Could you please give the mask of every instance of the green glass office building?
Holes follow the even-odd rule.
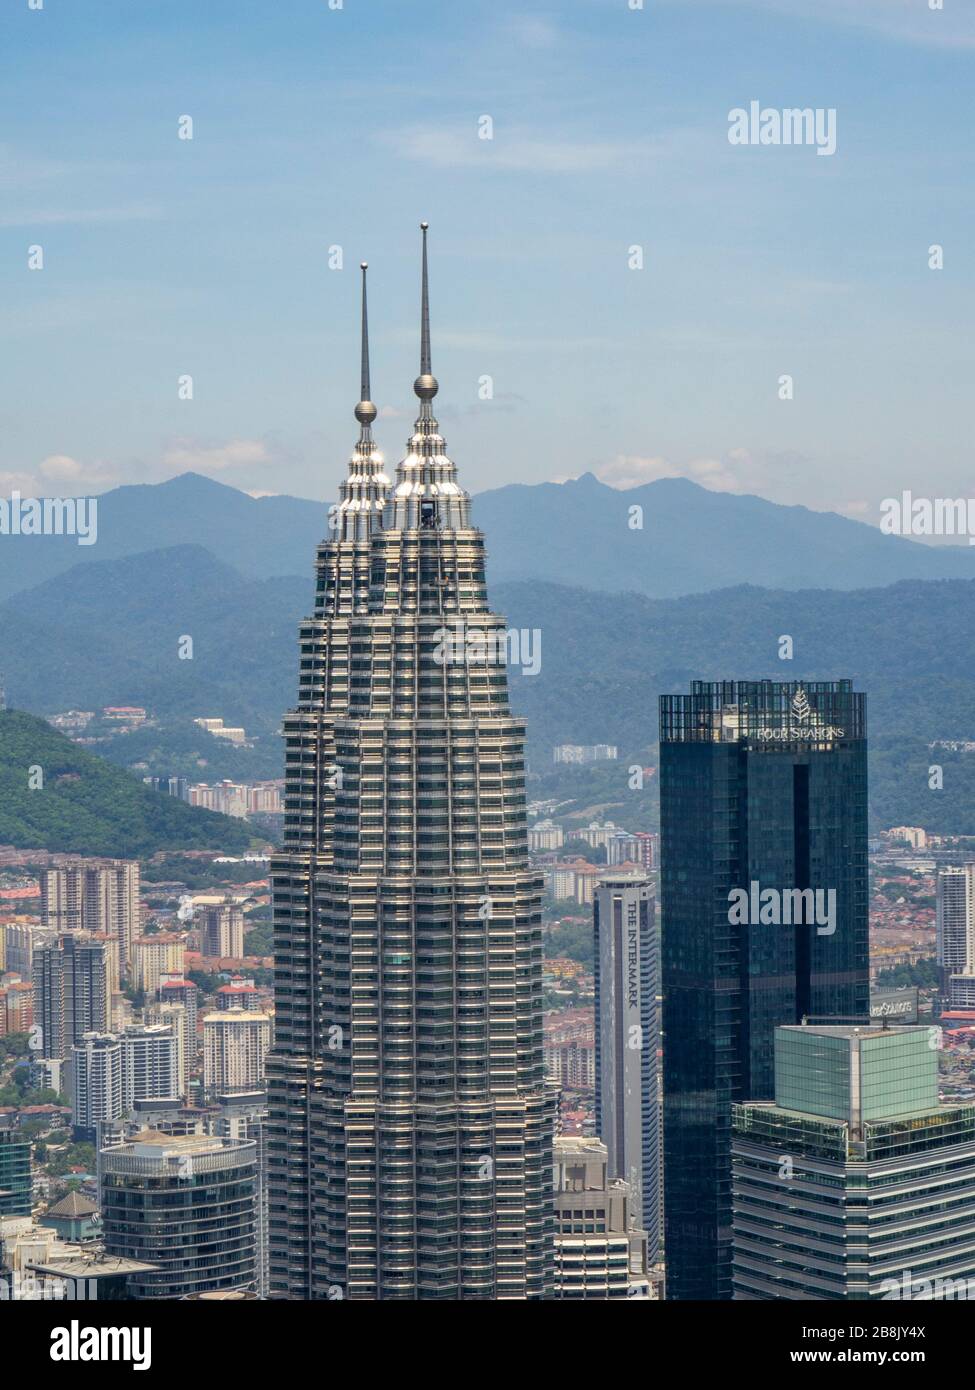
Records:
[[[29,1140],[17,1134],[12,1128],[0,1125],[0,1217],[30,1216],[32,1207],[31,1144]]]
[[[975,1104],[943,1105],[939,1102],[937,1036],[929,1027],[826,1026],[782,1027],[775,1034],[775,1101],[736,1105],[733,1110],[733,1295],[736,1300],[816,1300],[967,1299],[975,1295]]]
[[[866,718],[865,697],[847,680],[806,682],[738,681],[692,683],[690,693],[660,698],[661,891],[662,935],[665,1246],[668,1299],[719,1300],[731,1298],[731,1108],[735,1102],[772,1099],[774,1028],[810,1017],[866,1021],[869,1012]]]

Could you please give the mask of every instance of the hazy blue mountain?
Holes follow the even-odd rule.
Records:
[[[513,627],[541,630],[542,672],[533,678],[512,670],[512,702],[528,719],[531,767],[549,769],[555,742],[616,742],[625,758],[642,754],[656,739],[658,693],[684,688],[690,679],[851,677],[868,692],[875,802],[891,822],[930,824],[933,807],[946,823],[940,828],[960,830],[962,815],[975,827],[975,757],[928,751],[927,744],[939,738],[975,738],[975,581],[904,582],[872,590],[790,592],[741,586],[709,594],[662,600],[635,594],[611,595],[540,582],[491,584],[491,601]],[[148,758],[152,765],[200,756],[211,758],[219,776],[272,775],[280,752],[272,734],[296,695],[297,624],[313,603],[311,579],[247,580],[197,546],[84,566],[0,605],[0,647],[11,703],[38,712],[126,703],[145,704],[162,717],[164,729],[140,731],[105,752],[128,763]],[[194,732],[189,720],[200,713],[221,716],[261,735],[260,756],[220,750],[210,736]],[[945,794],[928,789],[928,762],[944,763]],[[176,643],[185,634],[194,638],[194,659],[180,662]],[[781,637],[793,640],[793,660],[779,659]]]
[[[683,479],[664,479],[624,493],[609,487],[590,474],[564,484],[511,485],[476,496],[473,517],[486,534],[492,581],[539,579],[609,592],[631,590],[663,598],[749,583],[780,589],[877,587],[903,579],[975,578],[975,550],[967,546],[933,547],[880,534],[877,528],[833,514],[777,505],[757,497],[712,492]],[[315,547],[326,530],[327,505],[284,496],[257,499],[200,475],[186,474],[162,484],[121,487],[98,498],[98,541],[93,546],[79,546],[73,537],[0,536],[0,599],[27,589],[71,567],[179,545],[204,545],[218,558],[251,578],[311,574]],[[643,529],[629,528],[630,508],[643,507]]]
[[[495,581],[536,578],[610,592],[634,590],[662,599],[748,583],[788,590],[811,588],[848,589],[886,585],[905,579],[975,578],[975,554],[969,546],[935,547],[881,534],[877,528],[833,514],[776,504],[758,497],[712,492],[684,479],[663,479],[625,492],[612,489],[588,474],[568,483],[505,487],[476,497],[473,515],[487,536],[489,574]],[[629,528],[632,507],[642,507],[642,529]]]
[[[53,576],[80,565],[116,559],[145,551],[185,545],[204,545],[219,559],[251,577],[265,578],[277,575],[311,575],[316,547],[327,529],[327,505],[285,496],[257,498],[192,472],[159,484],[120,487],[98,496],[96,544],[80,545],[74,536],[0,536],[0,599],[32,587]]]
[[[297,622],[312,601],[313,581],[289,576],[260,580],[246,578],[201,547],[186,545],[118,559],[82,564],[0,604],[0,659],[10,704],[48,714],[72,708],[96,711],[106,705],[145,705],[160,715],[186,718],[214,716],[259,732],[277,723],[284,708],[294,700],[297,672]],[[190,650],[183,638],[192,639],[192,657],[181,660],[180,650]]]
[[[975,739],[975,581],[904,582],[881,589],[838,592],[807,590],[791,593],[746,586],[673,600],[655,600],[634,594],[611,596],[549,584],[495,585],[491,598],[505,613],[509,626],[541,629],[542,674],[532,677],[512,668],[512,698],[528,718],[534,747],[564,742],[608,742],[634,748],[656,739],[656,695],[685,689],[691,679],[750,678],[795,679],[851,677],[868,695],[870,736]],[[793,659],[779,659],[780,638],[792,638]]]
[[[654,694],[683,686],[690,678],[852,676],[871,692],[871,715],[883,729],[920,729],[952,737],[975,736],[975,704],[931,699],[932,690],[975,688],[975,581],[906,582],[876,590],[791,592],[744,586],[664,601],[637,594],[608,595],[544,582],[510,582],[488,586],[492,603],[514,627],[541,630],[542,668],[538,677],[512,672],[514,697],[531,719],[533,742],[648,742],[655,736]],[[97,709],[106,704],[138,704],[175,719],[217,714],[247,727],[272,727],[296,696],[298,622],[313,604],[311,579],[248,580],[198,546],[184,546],[82,566],[0,604],[0,648],[10,704],[50,714],[68,708]],[[780,637],[792,638],[793,660],[779,659]],[[192,638],[192,659],[179,659],[180,639]]]

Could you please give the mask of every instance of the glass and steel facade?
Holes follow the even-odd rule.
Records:
[[[733,1106],[733,1298],[759,1300],[967,1299],[975,1296],[975,1105],[939,1105],[936,1053],[930,1028],[783,1027],[776,1034],[776,1101]]]
[[[0,1217],[30,1216],[32,1208],[31,1143],[29,1139],[21,1138],[12,1128],[0,1125]]]
[[[285,717],[286,771],[284,848],[272,863],[275,945],[276,1039],[268,1064],[269,1253],[271,1297],[324,1299],[484,1299],[545,1297],[554,1282],[553,1140],[555,1097],[545,1078],[542,1044],[541,878],[528,865],[523,724],[509,709],[504,620],[487,606],[483,543],[434,416],[426,325],[418,420],[392,485],[371,439],[367,377],[357,414],[362,428],[330,536],[318,549],[316,611],[300,628],[299,705]]]
[[[868,1018],[868,903],[866,727],[865,698],[847,680],[810,682],[692,682],[690,693],[660,699],[661,866],[665,1253],[669,1299],[730,1299],[731,1195],[730,1148],[732,1103],[773,1096],[773,1029],[808,1017]],[[795,890],[808,913],[797,921]],[[830,904],[830,922],[815,915]],[[770,910],[765,912],[765,890],[772,890]],[[732,906],[744,895],[746,908]]]
[[[213,1290],[238,1289],[257,1291],[259,1214],[256,1143],[198,1136],[174,1137],[145,1132],[130,1142],[100,1152],[101,1206],[106,1254],[148,1263],[152,1269],[132,1276],[129,1296],[140,1299],[171,1299]]]

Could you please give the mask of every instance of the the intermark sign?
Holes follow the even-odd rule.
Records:
[[[627,1002],[630,1009],[639,1008],[639,957],[638,934],[638,904],[632,900],[627,907]]]

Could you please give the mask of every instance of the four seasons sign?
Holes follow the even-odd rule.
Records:
[[[842,738],[845,732],[843,728],[823,723],[821,718],[811,706],[805,690],[800,686],[792,700],[791,713],[791,724],[778,727],[760,727],[755,732],[756,738],[767,741],[809,741],[814,742],[827,741]]]

